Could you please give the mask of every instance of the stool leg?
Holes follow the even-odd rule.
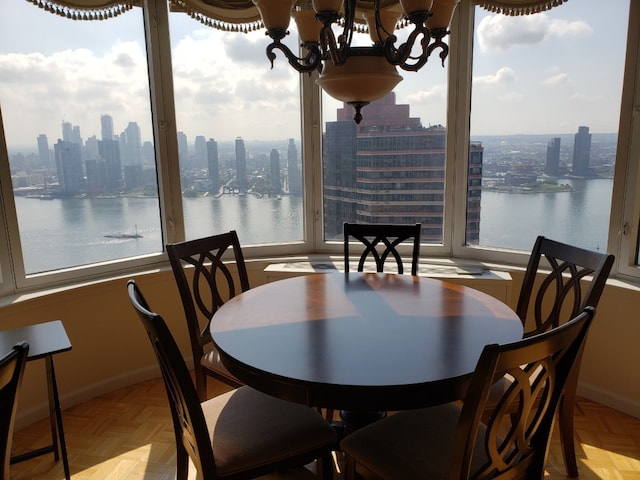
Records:
[[[46,360],[47,386],[48,386],[50,414],[52,435],[55,459],[58,460],[60,455],[62,457],[64,472],[66,480],[70,480],[70,472],[68,462],[62,419],[61,409],[60,405],[52,355],[47,355]]]

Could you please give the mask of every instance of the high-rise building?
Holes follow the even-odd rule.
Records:
[[[83,186],[83,169],[81,155],[81,149],[79,144],[62,140],[58,140],[54,147],[58,181],[60,189],[60,193],[64,195],[75,195],[80,193]]]
[[[188,143],[186,134],[182,131],[177,132],[178,151],[179,161],[182,166],[186,166],[189,159]]]
[[[73,132],[73,127],[71,123],[69,122],[62,122],[62,140],[66,142],[72,142]]]
[[[194,167],[199,169],[207,167],[207,146],[205,137],[201,135],[195,136],[195,162]]]
[[[590,161],[591,139],[591,135],[589,132],[589,127],[585,126],[580,126],[577,133],[575,134],[574,141],[573,162],[572,171],[573,175],[585,177],[590,176],[591,174],[589,166]]]
[[[84,145],[83,153],[83,157],[85,161],[99,159],[98,142],[98,138],[94,135],[87,138]]]
[[[220,183],[219,160],[218,155],[218,146],[216,141],[212,138],[207,141],[207,152],[208,174],[211,186],[211,192],[216,193],[218,192],[221,186]]]
[[[274,194],[278,194],[282,192],[280,176],[280,157],[279,153],[277,149],[272,149],[270,153],[270,192]]]
[[[98,150],[100,157],[104,162],[105,166],[104,179],[104,187],[109,191],[117,191],[121,189],[123,177],[122,166],[120,154],[120,146],[118,140],[100,140],[98,143]]]
[[[297,149],[293,138],[289,139],[287,151],[287,174],[288,192],[292,195],[302,195],[302,178],[299,166]]]
[[[42,166],[46,167],[50,166],[50,153],[48,145],[48,140],[46,134],[40,134],[37,138],[37,145],[40,162]]]
[[[142,166],[142,154],[141,147],[142,145],[140,129],[136,122],[129,122],[129,123],[125,130],[124,135],[120,136],[125,138],[125,150],[126,154],[122,161],[123,165],[128,166]]]
[[[102,140],[113,140],[113,120],[111,116],[106,114],[101,116],[101,136]]]
[[[102,194],[104,190],[104,178],[106,173],[105,162],[99,158],[93,158],[85,161],[86,171],[85,193],[90,196]]]
[[[144,166],[151,166],[155,171],[155,151],[153,143],[149,141],[144,141],[142,145],[142,150],[141,148],[142,153],[143,163]]]
[[[247,166],[246,163],[246,151],[244,141],[242,138],[238,137],[235,141],[236,162],[237,180],[237,188],[242,192],[246,192],[248,189]]]
[[[469,159],[467,185],[467,210],[465,240],[468,245],[479,245],[480,225],[482,184],[483,166],[483,160],[484,150],[480,142],[471,142],[469,149]]]
[[[325,230],[327,240],[341,236],[343,222],[421,224],[423,241],[435,243],[443,242],[446,128],[442,126],[423,127],[419,118],[410,117],[409,105],[396,105],[394,92],[367,106],[366,116],[358,126],[352,121],[352,107],[339,108],[336,122],[327,122],[323,145]],[[478,243],[483,150],[481,144],[473,143],[470,149],[468,196],[470,212],[467,222],[467,242]]]
[[[546,174],[553,177],[556,177],[560,175],[560,152],[561,138],[555,137],[549,141],[546,152],[545,171]]]

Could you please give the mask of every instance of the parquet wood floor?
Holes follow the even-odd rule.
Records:
[[[63,411],[63,417],[72,480],[130,479],[135,480],[167,480],[175,478],[174,437],[164,387],[161,380],[156,379],[114,391]],[[586,400],[580,400],[576,414],[576,431],[579,442],[577,451],[581,479],[640,480],[640,420]],[[47,455],[11,466],[10,480],[60,480],[64,479],[62,463],[53,461],[53,455]],[[43,420],[14,433],[14,454],[47,444],[50,439],[48,420]],[[558,439],[554,436],[549,457],[547,479],[553,480],[566,479]],[[216,394],[225,388],[221,386],[210,390],[210,394]]]

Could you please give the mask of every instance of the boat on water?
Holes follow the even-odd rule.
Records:
[[[143,235],[139,234],[137,228],[137,224],[135,227],[135,233],[124,233],[120,232],[109,234],[105,234],[104,236],[105,238],[124,239],[134,239],[143,238]]]
[[[136,233],[131,234],[129,233],[115,233],[113,234],[105,234],[104,237],[107,238],[126,239],[130,239],[143,238],[143,235]]]

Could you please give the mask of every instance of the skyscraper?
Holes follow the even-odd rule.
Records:
[[[240,192],[246,192],[248,189],[247,168],[246,163],[246,153],[244,141],[242,138],[238,137],[235,141],[236,162],[237,180],[237,186]]]
[[[141,146],[142,146],[140,129],[136,122],[129,122],[129,123],[124,132],[126,157],[122,159],[124,165],[129,165],[142,166],[142,159]]]
[[[113,140],[113,120],[111,116],[106,114],[101,116],[101,136],[102,140]]]
[[[75,195],[81,192],[83,177],[83,169],[79,144],[63,140],[59,140],[54,146],[55,156],[58,180],[61,193],[65,195]]]
[[[112,191],[116,191],[122,188],[122,182],[123,176],[119,142],[116,140],[110,139],[112,140],[102,140],[98,141],[98,150],[100,157],[105,162],[104,183],[106,190]]]
[[[550,176],[556,177],[560,175],[560,151],[561,139],[558,137],[554,137],[549,141],[546,152],[545,173]]]
[[[289,141],[287,151],[287,170],[288,188],[289,194],[296,195],[302,195],[302,179],[298,161],[298,155],[296,146],[292,137]]]
[[[47,168],[50,164],[50,155],[47,136],[44,134],[40,134],[37,138],[37,146],[39,155],[40,163]]]
[[[572,171],[573,175],[586,177],[591,175],[589,165],[590,161],[591,135],[589,132],[589,127],[585,126],[580,126],[577,133],[575,134],[574,141],[573,162]]]
[[[274,194],[278,194],[282,192],[280,177],[280,157],[279,153],[277,149],[272,149],[270,153],[270,192]]]
[[[177,132],[178,150],[179,161],[182,166],[186,166],[189,159],[188,143],[186,134],[182,131]]]
[[[73,127],[71,123],[69,122],[62,122],[62,140],[68,142],[72,142],[73,132]]]
[[[207,151],[208,173],[209,178],[211,186],[211,192],[216,193],[219,191],[221,185],[220,184],[219,161],[218,154],[218,146],[216,141],[212,138],[207,141]]]
[[[336,122],[326,122],[326,131],[323,143],[324,175],[324,218],[326,239],[338,238],[342,232],[342,222],[422,224],[422,237],[425,242],[443,242],[446,127],[439,125],[423,127],[419,118],[410,117],[409,105],[396,105],[394,92],[367,107],[367,114],[358,126],[352,121],[352,107],[338,109]],[[483,150],[481,144],[475,142],[470,149],[468,196],[467,242],[473,243],[478,241]]]
[[[205,136],[199,135],[195,137],[195,162],[194,166],[199,169],[207,167],[208,160],[207,159],[207,148]]]

